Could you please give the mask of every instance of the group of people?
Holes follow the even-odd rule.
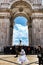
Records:
[[[29,60],[27,59],[26,54],[24,50],[25,49],[21,49],[20,56],[18,57],[18,61],[21,65],[22,64],[28,63],[29,65]]]
[[[18,57],[17,61],[22,65],[26,63],[29,64],[29,60],[27,59],[26,54],[23,48],[21,48],[21,50],[19,54],[21,55],[19,57],[18,54],[17,48],[18,49],[16,46],[16,57]],[[20,41],[20,47],[21,45],[21,39]]]
[[[18,60],[18,63],[23,65],[24,64],[29,64],[29,60],[27,59],[26,54],[24,50],[25,49],[21,49],[21,51],[19,57],[17,52],[16,57],[18,57],[17,62]]]

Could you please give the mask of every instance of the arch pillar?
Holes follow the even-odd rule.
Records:
[[[28,33],[29,33],[28,35],[29,39],[28,37],[29,41],[29,46],[32,46],[32,21],[30,16],[30,19],[28,23]]]
[[[10,13],[8,12],[0,12],[0,34],[1,32],[0,37],[0,51],[1,51],[5,50],[3,48],[10,45],[9,42],[9,33],[10,21]],[[3,13],[3,14],[2,15],[2,13]]]

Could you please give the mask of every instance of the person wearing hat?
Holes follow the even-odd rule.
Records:
[[[23,65],[23,64],[28,63],[29,63],[29,61],[26,56],[26,54],[24,50],[25,49],[21,49],[20,56],[18,58],[18,62]]]

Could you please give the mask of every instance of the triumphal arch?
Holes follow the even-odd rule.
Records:
[[[11,46],[12,45],[12,41],[13,29],[13,25],[14,23],[13,22],[15,17],[19,16],[23,16],[27,18],[28,22],[27,22],[29,33],[29,45],[32,46],[36,46],[41,45],[43,48],[43,7],[42,0],[0,0],[0,51],[2,51],[5,45],[6,46]]]

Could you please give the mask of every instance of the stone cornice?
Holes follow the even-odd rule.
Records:
[[[0,8],[0,12],[9,12],[10,14],[11,10],[11,9],[4,8]]]
[[[4,9],[0,9],[0,18],[6,18],[4,17],[9,18],[10,18],[12,14],[12,10],[14,9],[8,9],[2,8]],[[36,10],[32,10],[32,18],[37,18],[35,17],[39,18],[43,18],[43,9],[40,9]],[[25,9],[24,12],[28,14],[28,12],[25,12]],[[21,14],[19,11],[19,16]],[[11,14],[11,15],[10,16],[10,14]]]
[[[38,18],[43,18],[43,13],[38,13],[40,12],[36,13],[32,13],[32,17],[31,15],[32,19],[35,18],[33,19]]]
[[[9,14],[12,10],[13,9],[1,8],[0,7],[0,12],[9,12]],[[38,12],[42,13],[41,12],[43,13],[43,9],[33,9],[35,10],[31,9],[33,10],[29,9],[33,12],[32,13]],[[29,8],[25,6],[25,7],[22,8]],[[15,8],[19,8],[19,6],[18,6]]]
[[[33,19],[43,19],[43,17],[30,17]]]
[[[0,12],[0,18],[10,18],[11,17],[10,14],[11,13],[5,12]]]
[[[35,9],[31,11],[34,13],[43,13],[43,9]]]

